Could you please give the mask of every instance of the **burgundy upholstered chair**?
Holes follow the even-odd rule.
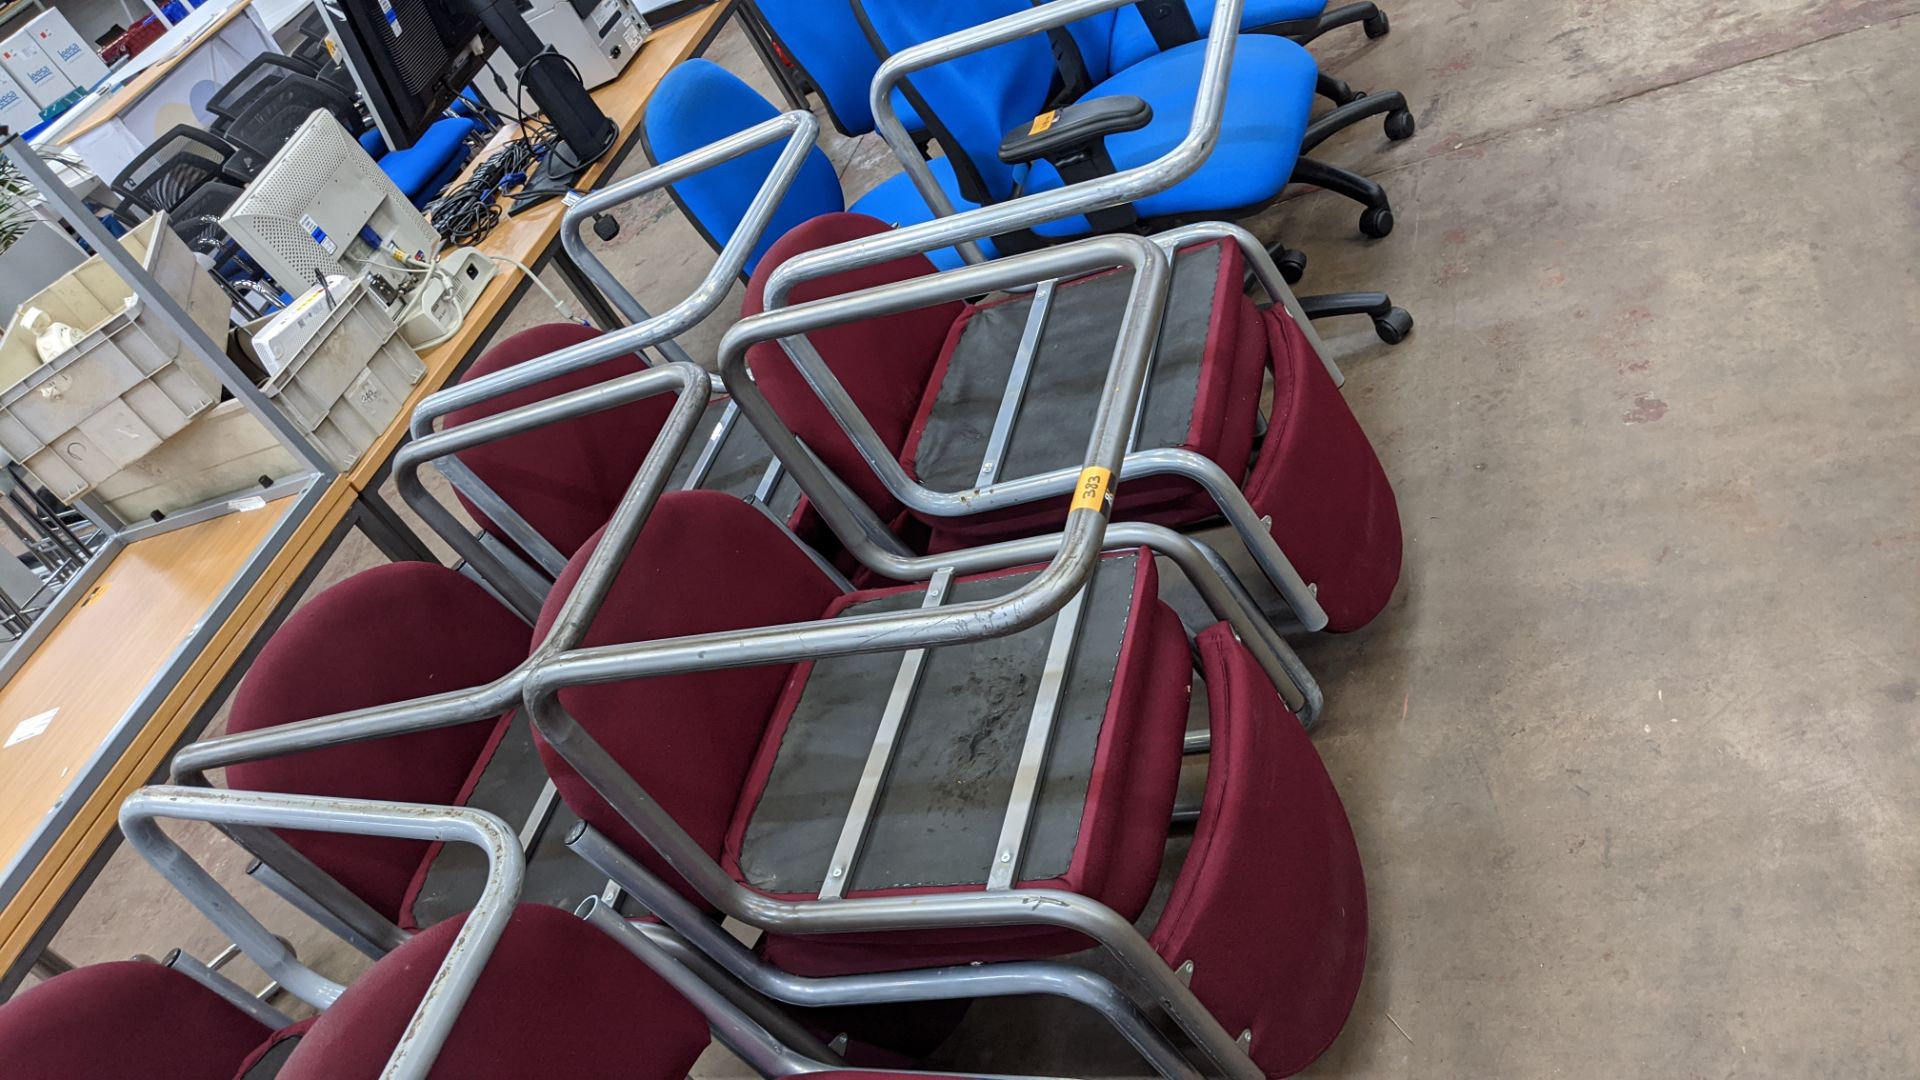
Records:
[[[1189,637],[1159,596],[1154,559],[1143,549],[1107,552],[1065,632],[1073,634],[1017,888],[1058,888],[1099,900],[1130,921],[1141,915],[1161,868],[1198,656],[1214,744],[1204,804],[1192,847],[1149,941],[1171,969],[1194,960],[1193,989],[1229,1032],[1251,1030],[1254,1061],[1276,1077],[1306,1066],[1338,1034],[1358,990],[1367,936],[1364,880],[1346,815],[1313,746],[1253,657],[1224,623]],[[727,874],[748,888],[783,900],[810,902],[827,890],[828,868],[902,659],[897,651],[565,688],[559,702]],[[848,898],[982,891],[1060,616],[1009,636],[928,650],[855,866],[844,871]],[[718,493],[674,492],[659,499],[581,645],[586,648],[923,606],[924,585],[841,592],[766,515]],[[763,958],[787,971],[816,976],[1063,956],[1091,944],[1075,933],[1035,925],[762,937]],[[582,819],[695,902],[706,903],[554,748],[538,743],[561,797]],[[954,578],[945,596],[962,602],[1002,594],[1037,566]],[[595,547],[592,541],[573,557],[554,594],[568,593]]]
[[[415,936],[362,973],[332,1006],[318,1017],[276,1032],[185,975],[155,963],[136,961],[98,964],[62,974],[0,1006],[0,1061],[9,1080],[291,1080],[376,1080],[462,924],[455,918]],[[491,956],[430,1073],[437,1080],[528,1080],[539,1077],[683,1078],[710,1041],[706,1019],[641,961],[596,929],[560,909],[526,903],[519,908]]]
[[[412,561],[368,569],[320,593],[287,620],[260,651],[235,697],[228,730],[235,734],[487,684],[521,664],[531,648],[528,626],[477,584],[451,569]],[[226,784],[234,789],[457,805],[476,770],[509,721],[505,718],[233,765],[227,771]],[[286,832],[289,843],[388,918],[407,926],[406,901],[431,847],[425,842],[337,833]]]
[[[672,405],[672,397],[649,398],[559,424],[548,425],[459,453],[459,459],[564,555],[569,556],[608,519],[656,439]],[[629,354],[449,413],[444,426],[451,428],[645,369],[645,363]],[[598,336],[598,330],[571,322],[544,325],[521,331],[488,349],[461,380],[470,382]],[[484,528],[490,523],[461,495],[463,506]]]
[[[1401,565],[1401,533],[1393,491],[1364,432],[1306,337],[1282,309],[1261,310],[1244,293],[1242,251],[1225,240],[1186,247],[1179,254],[1136,448],[1182,448],[1207,458],[1236,480],[1257,514],[1272,517],[1271,533],[1327,611],[1330,630],[1353,630],[1371,620],[1390,599]],[[1033,299],[1022,296],[978,305],[956,302],[814,332],[808,337],[890,451],[914,479],[937,492],[975,487],[998,406]],[[1102,383],[1127,279],[1116,273],[1081,279],[1057,289],[1013,434],[1005,448],[998,475],[1009,480],[1075,464],[1092,424],[1092,401]],[[757,384],[793,432],[885,520],[902,509],[776,341],[766,342],[747,354]],[[969,516],[924,518],[932,551],[1058,530],[1068,499]],[[1159,476],[1130,481],[1121,488],[1115,517],[1183,527],[1219,518],[1212,499],[1185,477]],[[761,261],[749,287],[744,314],[760,312],[772,270],[795,255],[883,232],[888,226],[863,215],[844,213],[813,218],[782,237]],[[915,256],[802,283],[792,293],[792,304],[932,273],[930,261]],[[1266,377],[1275,389],[1264,438],[1255,438]]]

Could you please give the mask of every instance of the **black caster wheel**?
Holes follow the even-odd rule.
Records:
[[[1368,39],[1377,39],[1388,34],[1390,30],[1389,16],[1383,11],[1379,11],[1363,21],[1363,30]]]
[[[1368,207],[1360,216],[1359,229],[1365,235],[1372,238],[1384,238],[1393,231],[1393,216],[1390,207]]]
[[[1411,137],[1416,132],[1416,122],[1410,111],[1405,109],[1398,109],[1386,114],[1384,122],[1385,135],[1392,141],[1400,141]]]
[[[619,235],[620,227],[618,220],[608,214],[599,214],[592,217],[592,225],[594,233],[603,241],[611,241]]]
[[[1307,256],[1303,251],[1296,249],[1284,249],[1274,253],[1274,258],[1283,280],[1290,286],[1299,283],[1304,276],[1307,264]]]
[[[1388,310],[1386,314],[1374,318],[1374,328],[1379,338],[1388,345],[1398,345],[1413,331],[1413,320],[1409,312],[1404,308],[1394,307]]]

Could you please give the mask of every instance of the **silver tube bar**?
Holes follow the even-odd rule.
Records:
[[[784,140],[785,146],[775,168],[752,201],[745,217],[697,288],[669,310],[548,355],[429,395],[415,410],[410,428],[416,438],[431,433],[435,421],[451,412],[674,338],[706,319],[725,298],[814,145],[819,123],[811,113],[793,110],[581,198],[562,218],[574,222],[562,231],[577,236],[578,222],[638,195],[670,185],[713,166]],[[590,255],[579,265],[596,285],[605,288],[606,268]],[[623,291],[615,280],[613,296]]]
[[[929,650],[915,648],[904,653],[845,818],[819,896],[823,901],[843,898],[870,827],[873,809],[892,763],[900,730],[917,694]],[[920,606],[924,610],[940,607],[953,577],[951,569],[938,570],[929,583]]]
[[[287,948],[158,826],[161,818],[473,844],[487,854],[488,874],[478,903],[460,929],[381,1074],[383,1080],[424,1080],[514,911],[524,873],[523,859],[508,825],[496,817],[474,809],[152,785],[135,792],[122,804],[119,819],[128,842],[271,977],[316,1008],[326,1009],[343,989],[298,962]]]
[[[1117,986],[1103,976],[1080,967],[1050,961],[1024,961],[818,978],[795,976],[764,962],[703,912],[600,833],[582,823],[567,840],[569,848],[618,881],[711,960],[746,985],[769,998],[804,1007],[826,1007],[887,1002],[931,1001],[1040,994],[1072,1000],[1097,1012],[1162,1076],[1174,1080],[1199,1080],[1200,1075]]]
[[[1006,811],[985,886],[990,892],[1011,889],[1017,879],[1034,808],[1050,747],[1055,717],[1065,688],[1067,669],[1072,660],[1086,595],[1083,589],[1057,615],[1015,773]]]
[[[216,964],[203,964],[196,958],[180,950],[175,950],[171,956],[165,959],[162,963],[216,994],[269,1030],[276,1031],[292,1024],[293,1019],[247,991],[232,980],[219,973]]]
[[[1280,303],[1307,339],[1337,386],[1344,386],[1344,374],[1332,358],[1313,322],[1307,315],[1266,248],[1245,228],[1233,223],[1218,221],[1206,221],[1168,230],[1152,235],[1153,239],[1171,252],[1187,245],[1218,239],[1230,240],[1240,248],[1262,289],[1273,303]]]
[[[695,490],[703,484],[710,473],[726,440],[730,435],[739,416],[739,408],[730,399],[723,407],[714,427],[697,456],[683,485],[682,490]]]
[[[989,436],[986,449],[976,480],[976,488],[990,487],[998,480],[1016,417],[1021,406],[1037,355],[1038,346],[1052,304],[1057,282],[1049,280],[1040,284],[1035,291],[1004,391]]]

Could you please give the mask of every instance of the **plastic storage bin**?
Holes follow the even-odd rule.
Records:
[[[347,470],[396,419],[412,389],[424,375],[424,363],[397,333],[397,326],[361,280],[340,300],[314,337],[263,388],[264,393],[315,440],[337,470]]]
[[[218,402],[222,388],[216,373],[190,356],[184,341],[163,326],[102,258],[94,256],[21,305],[39,309],[76,330],[78,341],[68,350],[43,364],[34,338],[12,313],[0,353],[0,446],[58,498],[69,502],[151,453]],[[158,212],[120,240],[202,329],[217,341],[225,337],[230,305],[225,293],[166,224],[166,215]]]
[[[275,480],[303,471],[289,451],[236,400],[227,400],[198,418],[153,453],[101,483],[94,492],[123,520],[134,523],[157,514],[170,514],[223,497],[242,497],[258,491],[260,478]]]

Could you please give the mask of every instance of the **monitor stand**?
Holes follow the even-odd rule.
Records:
[[[601,111],[564,57],[542,43],[522,17],[513,0],[460,0],[482,23],[514,63],[522,84],[560,136],[540,171],[541,179],[551,175],[555,182],[569,181],[588,165],[610,151],[618,137],[618,126]]]

